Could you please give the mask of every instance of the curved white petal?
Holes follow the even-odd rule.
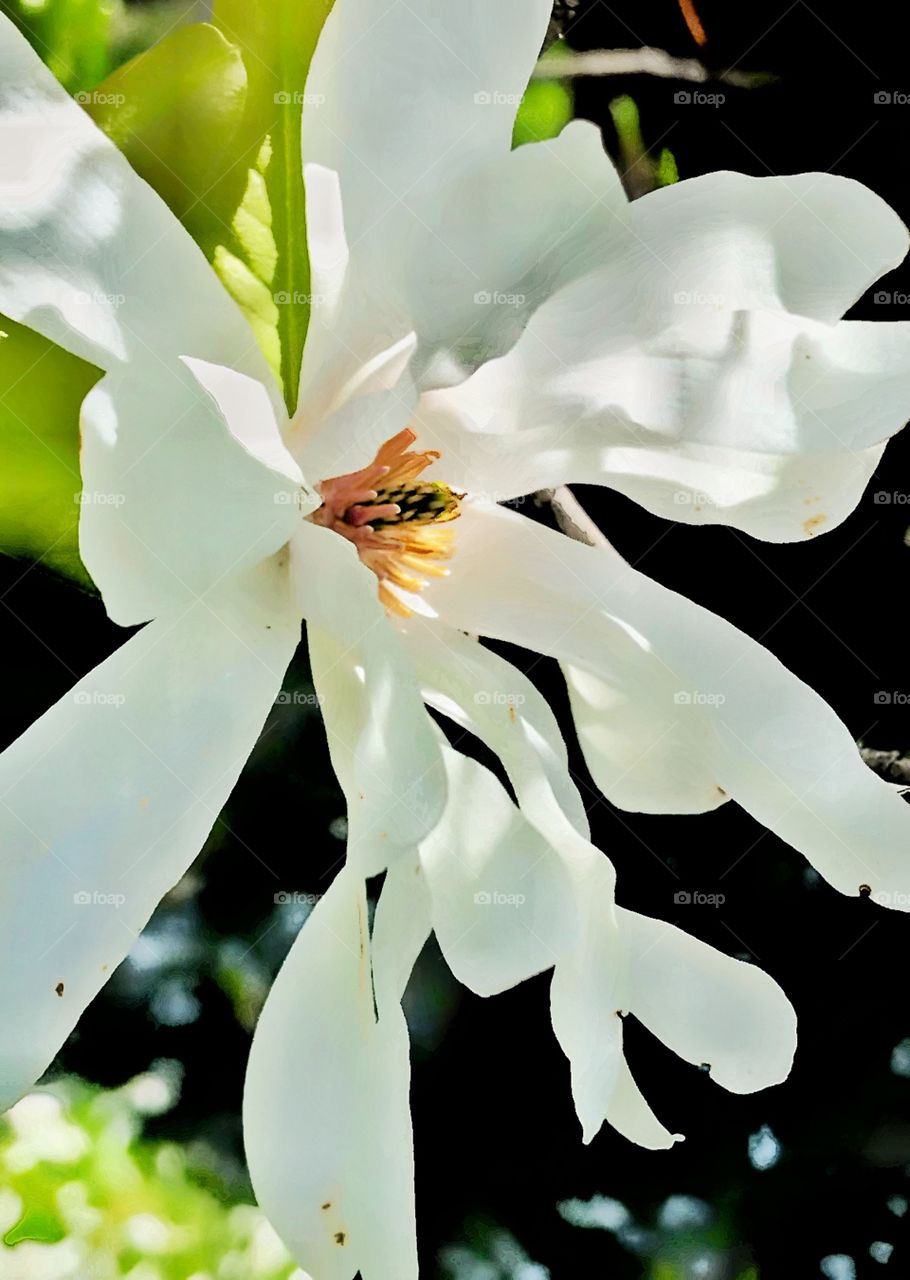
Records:
[[[589,767],[600,789],[619,807],[634,812],[690,814],[707,812],[725,803],[730,797],[718,785],[710,756],[692,750],[687,716],[678,703],[659,698],[643,698],[638,682],[600,679],[581,667],[563,664],[577,736]],[[614,634],[613,655],[623,654],[630,663],[648,662],[639,649],[637,639],[620,627]]]
[[[907,229],[896,213],[874,192],[855,180],[823,172],[757,178],[724,170],[663,187],[634,203],[633,232],[651,247],[665,265],[668,291],[722,292],[725,305],[733,309],[778,309],[823,321],[837,321],[862,295],[871,284],[901,262],[910,246]]]
[[[123,155],[63,89],[9,18],[0,15],[0,286],[0,311],[44,334],[53,341],[105,370],[125,361],[155,370],[162,358],[188,354],[230,366],[269,384],[277,407],[281,399],[247,324],[194,242],[157,194],[133,171]]]
[[[284,446],[267,390],[261,382],[219,365],[188,359],[156,364],[155,370],[115,369],[92,388],[81,406],[83,486],[79,536],[81,556],[103,595],[109,615],[121,625],[135,624],[170,609],[182,608],[224,578],[258,562],[282,548],[314,498],[304,493],[302,473]]]
[[[502,762],[524,813],[557,844],[566,845],[578,833],[586,844],[591,833],[583,801],[569,773],[566,746],[554,714],[544,698],[528,678],[514,666],[462,632],[440,625],[436,621],[415,616],[400,628],[402,639],[414,662],[424,697],[431,706],[480,738]],[[575,831],[566,831],[566,821]]]
[[[540,48],[550,15],[547,0],[464,0],[458,5],[429,0],[415,17],[412,9],[375,0],[344,0],[329,14],[309,73],[303,129],[306,138],[308,207],[314,211],[323,293],[310,330],[301,404],[308,404],[311,376],[321,381],[326,363],[362,362],[415,328],[421,344],[417,365],[421,381],[437,385],[457,379],[484,358],[507,349],[541,299],[602,257],[617,222],[625,219],[626,199],[596,128],[584,122],[573,122],[558,139],[510,151],[513,120]]]
[[[71,100],[8,17],[0,17],[0,310],[108,372],[85,400],[82,418],[83,501],[80,537],[86,562],[116,622],[135,623],[187,602],[193,594],[281,546],[289,511],[276,505],[299,485],[279,440],[284,411],[279,391],[246,321],[185,229],[75,101]],[[260,449],[238,438],[232,419],[241,377],[261,399]],[[210,387],[215,404],[180,362],[180,356],[194,357],[196,373],[219,364],[237,372],[234,386]]]
[[[876,777],[863,763],[848,730],[813,691],[787,671],[767,650],[718,617],[644,577],[609,552],[585,546],[508,511],[478,503],[468,507],[461,518],[450,577],[430,584],[425,598],[451,626],[534,648],[578,667],[642,707],[642,714],[656,729],[671,718],[681,753],[702,759],[710,768],[716,785],[787,842],[801,851],[830,883],[844,893],[856,895],[867,884],[884,904],[910,910],[910,813],[896,788]],[[594,779],[608,792],[617,774],[614,757],[600,752],[589,734],[583,744]],[[666,808],[665,784],[654,779],[658,811]],[[648,799],[644,784],[636,790],[641,801]],[[611,727],[623,733],[623,719]]]
[[[166,615],[137,634],[79,683],[0,756],[0,974],[0,1018],[8,1030],[0,1056],[0,1106],[7,1106],[42,1074],[88,1004],[126,954],[163,894],[180,878],[198,852],[248,757],[299,640],[300,626],[282,571],[271,564],[227,584],[183,613]]]
[[[833,323],[869,282],[901,260],[906,250],[907,232],[886,205],[858,184],[828,175],[759,179],[716,173],[664,189],[633,204],[630,232],[600,269],[567,285],[538,310],[510,354],[486,366],[459,388],[425,395],[418,418],[422,441],[443,451],[448,481],[498,500],[572,480],[611,485],[662,516],[691,523],[729,523],[766,540],[801,540],[836,526],[852,510],[890,438],[910,415],[910,324]]]
[[[364,1280],[417,1280],[412,1144],[408,1098],[409,1070],[407,1030],[399,1007],[390,1000],[377,1019],[374,1004],[374,981],[364,885],[354,868],[345,868],[306,921],[269,994],[254,1035],[244,1096],[244,1135],[249,1168],[259,1204],[300,1264],[318,1280],[352,1280],[358,1271]]]
[[[628,956],[626,1007],[674,1052],[693,1065],[708,1066],[713,1080],[732,1092],[746,1094],[781,1082],[788,1076],[796,1047],[796,1014],[780,987],[757,966],[733,959],[667,923],[617,908],[618,925]]]
[[[575,930],[575,912],[568,878],[553,847],[521,814],[495,777],[483,766],[445,746],[443,756],[447,774],[449,801],[442,819],[421,845],[420,858],[430,895],[433,928],[450,969],[463,984],[482,996],[497,994],[554,965]]]
[[[437,741],[412,670],[393,627],[378,600],[376,577],[360,563],[352,544],[330,530],[303,521],[291,545],[291,573],[300,609],[306,619],[314,681],[326,728],[332,760],[347,799],[349,831],[348,857],[366,875],[376,874],[422,838],[435,824],[445,804],[445,777]]]

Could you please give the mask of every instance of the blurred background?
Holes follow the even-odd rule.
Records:
[[[443,1280],[640,1280],[768,1280],[824,1276],[831,1280],[910,1275],[905,1223],[910,1195],[910,1011],[907,918],[834,893],[798,856],[731,804],[705,817],[665,819],[619,813],[597,795],[576,752],[573,763],[598,843],[616,863],[622,904],[671,921],[730,954],[755,960],[784,986],[801,1016],[801,1045],[788,1083],[752,1097],[732,1097],[675,1057],[630,1018],[625,1026],[630,1065],[661,1118],[688,1139],[668,1153],[643,1152],[607,1128],[586,1148],[570,1100],[567,1065],[550,1031],[546,975],[490,1002],[459,988],[430,944],[406,996],[414,1059],[413,1096],[423,1274]],[[135,949],[84,1017],[48,1075],[49,1089],[29,1097],[0,1126],[0,1275],[3,1279],[284,1280],[294,1268],[252,1205],[242,1154],[239,1105],[250,1035],[274,972],[344,855],[345,815],[301,655],[247,769],[195,866],[161,906]],[[754,174],[826,169],[866,181],[910,221],[907,161],[910,77],[896,8],[879,0],[856,7],[775,0],[748,6],[698,0],[701,33],[674,0],[578,0],[553,15],[565,38],[549,57],[651,46],[706,68],[704,82],[671,76],[591,74],[535,82],[519,126],[517,142],[556,130],[572,112],[597,122],[632,191],[726,167]],[[834,706],[862,745],[901,753],[910,748],[910,684],[904,604],[910,577],[910,462],[906,440],[892,444],[859,509],[834,533],[797,547],[770,547],[728,530],[666,524],[605,489],[577,493],[624,557],[654,578],[716,610],[763,643]],[[5,744],[123,640],[95,597],[27,562],[0,558],[0,615],[7,676],[2,708]],[[1,0],[73,92],[89,88],[172,26],[204,16],[204,6],[64,0]],[[910,272],[897,271],[855,309],[859,319],[910,319]],[[555,666],[507,650],[553,701],[566,725],[566,698]],[[676,901],[684,891],[724,896],[721,907]],[[529,498],[522,509],[547,521]]]

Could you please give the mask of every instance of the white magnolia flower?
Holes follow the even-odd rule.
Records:
[[[245,1109],[249,1161],[262,1206],[317,1280],[403,1280],[416,1274],[406,1032],[399,998],[430,927],[457,976],[486,995],[553,967],[552,1012],[586,1139],[606,1120],[635,1141],[657,1148],[674,1140],[640,1096],[622,1056],[622,1014],[633,1013],[682,1056],[741,1093],[784,1079],[794,1050],[794,1014],[772,980],[671,928],[614,906],[611,864],[593,847],[554,717],[526,677],[464,633],[518,642],[564,663],[582,745],[595,780],[617,805],[659,812],[703,812],[732,797],[807,856],[836,888],[910,905],[909,814],[896,790],[869,773],[836,715],[762,648],[718,618],[643,577],[607,551],[578,545],[496,503],[565,479],[614,483],[652,509],[692,520],[725,520],[765,537],[805,537],[849,512],[910,401],[907,328],[834,323],[865,286],[904,255],[907,236],[893,213],[860,185],[822,175],[760,180],[719,173],[628,203],[592,126],[574,122],[553,142],[510,151],[512,119],[546,29],[550,0],[429,0],[420,13],[376,0],[337,0],[310,71],[305,112],[309,248],[317,297],[305,352],[299,408],[291,420],[247,325],[186,233],[58,85],[6,19],[0,22],[0,309],[105,371],[82,407],[85,492],[118,499],[82,505],[80,551],[115,622],[146,625],[12,745],[0,761],[2,1016],[15,1030],[0,1055],[0,1101],[7,1105],[39,1076],[167,890],[188,867],[233,786],[279,688],[306,618],[313,672],[350,821],[349,862],[305,926],[272,990],[254,1039]],[[485,768],[453,751],[428,718],[425,703],[487,744],[502,760],[519,804]],[[389,868],[372,929],[368,928],[364,877]]]

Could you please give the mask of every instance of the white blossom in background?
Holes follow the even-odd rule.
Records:
[[[0,1095],[7,1106],[39,1076],[169,889],[191,863],[235,782],[281,685],[305,621],[316,688],[349,817],[348,861],[300,934],[266,1004],[254,1039],[244,1113],[249,1164],[262,1206],[301,1264],[320,1280],[404,1280],[417,1275],[406,1029],[399,1002],[415,958],[432,928],[455,975],[486,996],[552,967],[552,1015],[586,1140],[606,1121],[643,1146],[668,1147],[676,1139],[641,1097],[622,1055],[622,1017],[633,1013],[670,1047],[737,1093],[784,1079],[796,1045],[793,1010],[772,979],[667,925],[616,906],[612,865],[594,846],[554,716],[528,679],[472,636],[515,642],[564,664],[580,741],[595,782],[616,805],[655,813],[702,813],[732,798],[799,851],[839,890],[910,907],[909,813],[896,789],[867,771],[846,728],[813,692],[731,625],[644,577],[609,550],[579,545],[499,504],[536,488],[572,481],[610,483],[658,513],[783,540],[817,535],[847,516],[910,405],[910,329],[838,322],[839,315],[907,250],[905,228],[871,191],[828,174],[764,180],[720,173],[655,192],[630,206],[593,126],[575,121],[556,140],[509,151],[513,117],[546,30],[550,0],[429,0],[420,13],[378,0],[336,0],[311,69],[304,112],[310,256],[317,298],[306,343],[299,407],[291,419],[246,323],[183,228],[57,84],[9,21],[0,18],[0,309],[105,371],[82,405],[84,492],[117,497],[81,506],[80,551],[114,622],[146,625],[8,748],[0,764],[2,1016],[15,1030],[0,1055]],[[492,748],[508,775],[517,803],[489,770],[451,748],[425,707]],[[388,870],[370,932],[364,878]]]

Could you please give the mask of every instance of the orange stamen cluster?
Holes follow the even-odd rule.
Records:
[[[417,435],[407,428],[383,444],[370,464],[358,471],[323,481],[317,487],[324,504],[309,517],[314,522],[333,529],[354,543],[362,562],[373,571],[379,582],[379,596],[386,609],[406,617],[411,611],[395,589],[419,594],[429,577],[443,576],[448,572],[441,563],[453,554],[454,531],[448,525],[460,515],[460,500],[463,496],[437,481],[418,482],[419,475],[441,455],[434,451],[410,451]]]

